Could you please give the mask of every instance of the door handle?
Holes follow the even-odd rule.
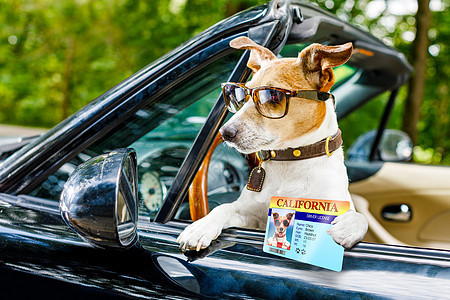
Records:
[[[396,204],[398,205],[393,205],[385,206],[382,210],[382,217],[387,220],[391,221],[400,222],[409,222],[412,218],[412,211],[409,205],[405,204]]]

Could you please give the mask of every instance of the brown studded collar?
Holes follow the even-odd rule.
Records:
[[[342,140],[341,131],[338,129],[337,133],[334,135],[321,140],[313,144],[296,148],[290,148],[282,150],[262,150],[257,152],[258,159],[262,161],[272,160],[277,161],[288,161],[308,159],[325,155],[331,156],[333,152],[339,148],[342,144]]]
[[[247,189],[256,192],[260,192],[265,178],[265,171],[262,167],[262,163],[267,160],[282,161],[290,161],[307,159],[326,155],[331,156],[333,152],[339,148],[342,144],[341,131],[338,129],[337,133],[313,144],[296,148],[290,148],[283,150],[262,150],[257,152],[257,157],[259,161],[259,165],[257,167],[253,168],[250,174],[247,185]]]

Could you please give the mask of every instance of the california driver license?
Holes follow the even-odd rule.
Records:
[[[350,202],[346,201],[323,200],[319,199],[294,198],[273,196],[271,199],[265,236],[263,251],[269,253],[339,272],[342,268],[344,252],[344,248],[335,242],[332,238],[326,231],[332,226],[331,223],[337,216],[347,212],[350,207]]]

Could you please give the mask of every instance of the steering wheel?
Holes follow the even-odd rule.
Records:
[[[220,133],[218,133],[205,157],[203,162],[192,183],[189,189],[189,203],[191,218],[193,222],[204,217],[209,213],[208,197],[207,193],[208,189],[207,183],[209,167],[210,162],[213,154],[218,145],[219,145],[224,141]],[[247,163],[251,169],[257,165],[257,160],[255,154],[250,154],[245,156]]]

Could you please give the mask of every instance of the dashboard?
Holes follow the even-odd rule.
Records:
[[[176,145],[172,144],[154,151],[149,155],[138,162],[139,202],[139,215],[149,217],[153,219],[162,204],[167,192],[170,188],[177,173],[189,149],[185,144]],[[241,190],[247,182],[249,171],[245,158],[235,150],[221,143],[216,149],[212,157],[209,168],[208,177],[208,195],[210,210],[223,203],[227,203],[236,200]],[[177,219],[190,219],[189,204],[187,198],[180,207],[175,217]]]

